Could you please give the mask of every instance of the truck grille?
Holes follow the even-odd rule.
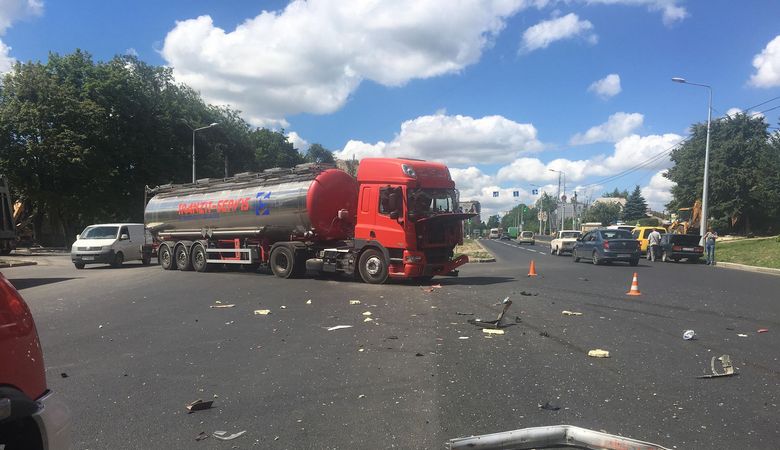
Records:
[[[424,250],[425,255],[427,263],[432,264],[439,264],[448,262],[452,256],[453,252],[448,248],[430,248]]]

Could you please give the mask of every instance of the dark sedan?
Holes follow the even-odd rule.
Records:
[[[694,263],[699,262],[704,252],[704,248],[699,245],[700,239],[700,235],[674,234],[667,234],[662,236],[661,243],[662,260],[665,262],[674,261],[676,262],[683,258]]]
[[[614,229],[598,229],[589,232],[577,240],[572,251],[572,255],[575,262],[579,262],[580,258],[585,258],[590,259],[596,265],[613,261],[624,261],[629,262],[633,267],[638,264],[640,257],[640,252],[639,243],[629,231]]]

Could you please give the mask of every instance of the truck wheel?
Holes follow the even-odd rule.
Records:
[[[124,257],[122,252],[118,252],[115,256],[113,261],[111,262],[111,266],[115,268],[121,267],[124,261]]]
[[[388,277],[388,268],[386,262],[382,253],[374,249],[367,249],[361,256],[359,262],[359,271],[364,282],[371,284],[381,284],[385,282]]]
[[[172,254],[168,245],[160,245],[158,252],[158,256],[159,262],[163,270],[169,270],[176,269],[176,264]]]
[[[77,262],[75,263],[74,264],[75,268],[80,270],[85,268],[85,263],[81,262]]]
[[[278,277],[283,278],[291,278],[294,274],[295,259],[292,250],[289,248],[284,246],[280,246],[273,250],[270,256],[270,264],[272,272]]]
[[[192,270],[191,260],[190,262],[189,256],[184,245],[179,245],[175,251],[176,262],[177,268],[181,271],[188,271]]]
[[[193,269],[198,272],[206,272],[208,269],[207,257],[207,253],[201,244],[197,244],[192,248],[191,255],[191,261]]]

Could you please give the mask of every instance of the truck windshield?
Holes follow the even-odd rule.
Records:
[[[81,235],[81,239],[108,239],[117,237],[118,227],[114,226],[100,226],[96,227],[87,227]]]
[[[456,212],[457,204],[457,196],[455,190],[447,189],[416,189],[408,191],[408,211],[419,217],[440,213],[449,213]]]

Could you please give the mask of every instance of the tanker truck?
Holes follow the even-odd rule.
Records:
[[[437,275],[457,275],[457,268],[469,261],[466,255],[454,257],[454,247],[463,242],[462,222],[476,214],[459,212],[457,190],[447,167],[442,164],[412,159],[366,158],[361,161],[356,178],[330,165],[311,163],[288,169],[275,168],[259,173],[245,173],[218,180],[203,179],[191,184],[159,186],[148,191],[153,196],[145,207],[145,223],[158,240],[158,259],[162,269],[205,272],[211,267],[239,265],[254,272],[260,265],[268,266],[273,274],[282,278],[295,278],[307,273],[341,273],[358,276],[368,283],[381,284],[389,278],[426,281]]]

